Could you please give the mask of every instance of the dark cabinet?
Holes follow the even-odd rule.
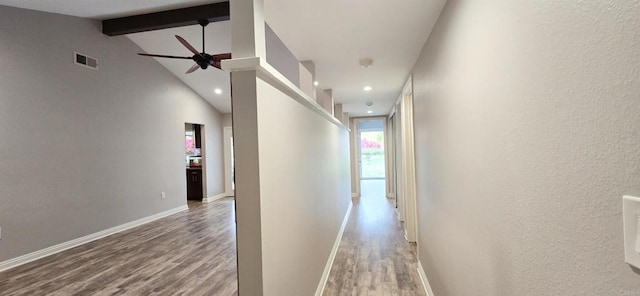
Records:
[[[187,199],[192,200],[203,200],[203,192],[202,169],[195,169],[190,168],[186,170],[187,182]]]

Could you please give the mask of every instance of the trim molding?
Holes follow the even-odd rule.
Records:
[[[358,193],[352,193],[352,198],[356,198],[360,196],[359,195]]]
[[[0,262],[0,272],[52,255],[105,237],[157,220],[188,209],[187,204],[179,207],[159,213],[136,220],[78,238],[40,250],[20,256],[15,258]]]
[[[221,65],[222,69],[229,72],[250,71],[256,71],[259,78],[285,93],[295,100],[323,117],[340,128],[349,131],[348,127],[321,106],[312,98],[301,90],[294,84],[272,66],[266,62],[266,60],[259,57],[248,57],[246,58],[228,59],[222,60]]]
[[[421,263],[422,262],[418,261],[418,269],[417,267],[418,273],[420,278],[424,289],[427,295],[428,296],[434,296],[434,294],[429,283]]]
[[[225,193],[221,193],[221,194],[216,195],[205,198],[202,199],[202,202],[205,203],[209,203],[220,199],[228,196],[230,196]]]
[[[345,229],[349,219],[353,204],[354,203],[350,202],[346,213],[344,218],[340,229],[335,241],[328,260],[324,270],[320,281],[314,296],[320,296],[323,294],[328,278],[330,272],[336,255],[343,235]]]

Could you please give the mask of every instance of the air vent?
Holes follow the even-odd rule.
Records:
[[[98,70],[98,60],[95,58],[76,52],[75,53],[75,63],[82,66],[96,70]]]

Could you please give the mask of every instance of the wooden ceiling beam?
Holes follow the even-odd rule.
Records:
[[[152,13],[111,19],[102,20],[102,33],[109,36],[114,36],[156,30],[192,25],[197,25],[199,19],[205,19],[214,22],[230,20],[230,7],[229,2],[221,2],[211,4]]]

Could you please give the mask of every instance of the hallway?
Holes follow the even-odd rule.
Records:
[[[409,243],[404,239],[401,224],[398,220],[393,203],[384,196],[385,190],[384,180],[361,180],[361,198],[354,199],[352,211],[337,254],[324,292],[324,296],[345,295],[424,295],[424,291],[417,272],[417,261],[415,251],[415,245]]]

